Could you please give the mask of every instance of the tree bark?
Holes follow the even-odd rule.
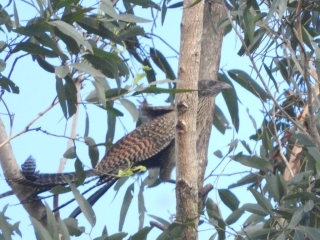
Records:
[[[219,20],[225,13],[222,0],[215,1],[205,1],[203,17],[203,31],[201,45],[201,51],[199,75],[200,80],[208,79],[217,80],[218,76],[223,36],[223,29],[218,31],[217,26]],[[208,156],[208,148],[209,142],[213,119],[214,107],[214,102],[210,102],[211,107],[208,111],[205,127],[201,131],[197,142],[197,146],[198,174],[198,186],[199,190],[203,188],[204,177],[208,161],[207,154]],[[199,202],[198,207],[199,211],[203,209],[204,204],[207,194],[206,190],[204,195],[199,194]]]
[[[18,198],[20,202],[26,201],[23,206],[30,216],[36,219],[42,223],[45,227],[47,223],[46,214],[46,209],[43,203],[39,200],[33,200],[29,202],[27,200],[29,196],[33,195],[33,188],[20,184],[13,182],[9,184],[12,189],[14,193]],[[0,149],[0,161],[3,172],[6,179],[19,179],[24,178],[21,172],[13,153],[10,143],[8,143],[1,148]],[[0,143],[4,142],[7,138],[6,132],[1,117],[0,119]]]
[[[176,111],[177,115],[175,149],[176,147],[177,176],[176,187],[177,209],[177,222],[188,223],[188,226],[193,225],[193,227],[185,227],[182,233],[180,239],[197,239],[198,215],[198,187],[197,182],[198,174],[196,144],[197,137],[196,126],[196,119],[198,99],[196,91],[188,93],[180,94],[176,94]],[[189,7],[195,0],[186,0],[184,3],[184,9],[182,18],[181,29],[180,58],[178,72],[178,78],[183,81],[178,84],[178,88],[189,89],[197,89],[197,83],[199,75],[200,53],[200,40],[202,35],[203,19],[203,1],[192,7]]]

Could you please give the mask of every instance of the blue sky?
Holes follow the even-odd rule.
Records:
[[[14,122],[12,133],[14,134],[23,129],[30,121],[51,104],[56,95],[54,74],[50,74],[39,68],[37,63],[32,61],[30,55],[19,60],[10,78],[20,87],[20,95],[5,93],[4,98],[11,113],[14,113]],[[30,154],[37,160],[37,169],[41,172],[56,172],[61,158],[67,147],[67,139],[49,136],[39,132],[32,131],[22,135],[11,141],[14,153],[18,162],[22,164]],[[259,126],[262,120],[261,103],[240,87],[235,84],[240,101],[240,130],[238,135],[232,128],[224,135],[213,129],[212,136],[210,141],[208,174],[218,164],[220,160],[212,154],[217,150],[227,153],[228,145],[234,139],[238,138],[247,141],[254,150],[255,142],[249,142],[248,137],[255,131],[246,112],[247,107]],[[119,213],[125,191],[129,183],[119,191],[114,199],[115,193],[112,189],[93,207],[97,217],[97,225],[92,229],[91,238],[98,237],[105,224],[110,234],[118,232]],[[175,213],[175,196],[174,185],[165,183],[155,188],[145,190],[145,204],[148,214],[156,215],[170,222],[170,215]],[[181,9],[169,9],[163,27],[158,16],[154,33],[162,37],[175,49],[179,50],[180,33]],[[239,48],[240,43],[233,34],[229,34],[224,40],[220,67],[225,70],[236,69],[244,70],[250,73],[249,61],[245,58],[241,58],[236,54]],[[54,134],[70,136],[70,122],[66,123],[59,105],[57,105],[33,125]],[[12,219],[12,223],[21,220],[20,227],[24,238],[34,239],[34,233],[27,214],[21,205],[13,206],[19,202],[14,196],[0,200],[0,209],[9,202],[10,206],[5,214]],[[86,109],[90,117],[90,136],[98,143],[104,142],[107,129],[106,112],[92,105],[86,105]],[[138,230],[138,212],[137,191],[136,191],[128,213],[123,230],[132,234]],[[135,124],[126,110],[122,108],[118,102],[115,106],[126,115],[118,120],[115,140],[119,138],[134,129]],[[177,71],[178,56],[154,37],[154,47],[160,50],[168,59],[173,69]],[[35,11],[20,0],[17,4],[21,25],[25,24],[24,20],[36,15]],[[235,162],[230,162],[227,157],[216,173],[230,173],[247,170]],[[215,183],[216,188],[226,188],[232,183],[236,182],[241,176],[230,177],[209,178],[206,183]],[[247,201],[254,202],[249,192],[244,187],[232,190],[241,201],[241,205]],[[90,166],[86,145],[78,141],[77,146],[77,152],[86,166]],[[227,217],[231,212],[221,202],[215,188],[209,195],[221,207],[223,217]],[[84,132],[85,110],[81,105],[77,133],[82,137]],[[209,225],[204,225],[199,230],[204,231],[199,234],[206,239],[216,231]],[[85,81],[81,94],[84,99],[94,88],[90,81]],[[4,107],[0,102],[0,109],[1,117],[9,134],[9,121]],[[148,96],[148,100],[155,105],[163,105],[164,96]],[[76,206],[76,202],[61,211],[62,218],[66,218]],[[230,119],[221,94],[219,95],[216,102],[223,110],[226,116]],[[81,215],[78,219],[81,226],[86,226],[86,232],[90,233],[90,228],[86,219]],[[138,16],[151,19],[149,10],[144,9],[136,12]],[[1,193],[10,189],[2,176],[0,180]],[[4,77],[8,75],[14,59],[12,56],[7,63],[7,67],[3,73]],[[139,73],[140,66],[130,58],[130,64],[134,73]],[[65,171],[74,171],[73,160],[68,160]],[[154,229],[148,239],[153,239],[160,234],[159,230]],[[60,204],[70,199],[71,195],[60,196]],[[157,69],[157,80],[166,79],[163,74]],[[148,33],[151,24],[141,24]],[[145,226],[153,219],[146,217]],[[0,32],[0,40],[6,39],[4,34]],[[104,148],[100,147],[100,159],[104,152]],[[233,226],[239,230],[240,221]],[[0,58],[4,59],[6,53],[1,53]],[[6,11],[13,12],[13,5]],[[51,206],[52,198],[46,200]],[[91,239],[85,235],[80,239]],[[259,153],[259,144],[255,150]],[[16,56],[23,54],[19,52]],[[240,146],[236,153],[240,151]]]

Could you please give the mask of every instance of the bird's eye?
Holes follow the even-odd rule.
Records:
[[[211,81],[207,84],[210,86],[214,86],[215,84],[215,82],[213,81]]]

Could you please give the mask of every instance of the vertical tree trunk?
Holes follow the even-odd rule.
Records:
[[[218,32],[217,25],[218,21],[224,14],[223,0],[218,0],[216,1],[205,1],[204,11],[203,18],[203,32],[201,44],[201,53],[200,62],[199,79],[201,80],[208,79],[217,80],[218,76],[223,36],[223,29]],[[198,168],[199,173],[198,176],[198,187],[200,191],[203,186],[204,177],[207,164],[208,160],[207,156],[208,154],[208,147],[212,125],[213,120],[214,102],[212,102],[211,107],[208,111],[205,127],[200,131],[198,140],[197,144]],[[199,210],[202,210],[204,205],[203,204],[206,198],[207,192],[198,191],[204,195],[199,194]],[[211,187],[205,188],[210,190],[213,188]]]
[[[177,177],[176,186],[177,208],[177,221],[184,223],[191,223],[195,227],[186,227],[181,235],[181,239],[197,239],[198,213],[198,188],[197,184],[198,172],[196,145],[197,135],[196,131],[197,95],[197,91],[176,95],[177,116],[176,129],[176,143]],[[203,1],[193,7],[189,7],[195,0],[186,0],[184,3],[184,8],[181,26],[181,35],[180,56],[178,74],[178,78],[183,81],[177,87],[187,89],[197,89],[197,83],[199,75],[200,53],[200,41],[202,34],[203,20]]]

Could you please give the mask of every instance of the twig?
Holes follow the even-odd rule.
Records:
[[[38,114],[38,116],[33,119],[23,130],[8,138],[3,142],[0,144],[0,148],[2,148],[2,147],[13,139],[22,134],[29,131],[29,127],[41,117],[55,106],[59,101],[58,99],[57,101],[52,104],[42,112]]]
[[[13,115],[11,115],[8,107],[3,98],[4,92],[5,92],[2,88],[0,98],[4,105],[6,109],[7,113],[9,117],[10,123],[10,132],[9,136],[13,135],[12,134],[13,122]]]
[[[285,162],[286,166],[289,170],[291,177],[294,177],[294,174],[290,166],[288,161],[284,155],[283,152],[282,148],[282,144],[280,140],[276,135],[277,131],[275,122],[274,118],[275,120],[275,107],[273,107],[272,116],[271,120],[272,120],[275,133],[275,136],[274,136],[278,144],[279,149],[279,153],[284,162]]]
[[[25,53],[27,54],[24,54],[16,58],[15,59],[12,65],[12,67],[9,73],[8,77],[10,80],[11,75],[16,64],[19,59],[28,55],[29,55],[29,53]]]
[[[233,29],[241,42],[243,47],[245,50],[247,56],[252,64],[252,66],[268,94],[268,95],[277,107],[285,117],[289,120],[306,135],[308,136],[309,135],[299,122],[294,121],[290,115],[281,107],[277,101],[273,96],[270,91],[261,74],[255,62],[252,57],[248,48],[243,38],[240,33],[237,29],[233,22],[232,18],[229,11],[228,11],[226,7],[225,7],[227,14],[227,16]]]
[[[65,138],[69,140],[76,141],[84,142],[86,141],[81,141],[80,138],[82,137],[73,138],[68,136],[55,134],[49,132],[45,130],[41,129],[41,127],[38,128],[34,130],[39,131],[45,134],[52,136],[61,138]]]

